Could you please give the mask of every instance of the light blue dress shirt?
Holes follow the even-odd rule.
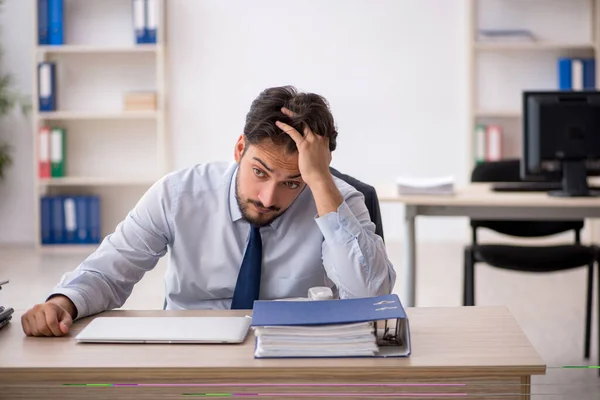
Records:
[[[166,309],[229,309],[251,226],[243,218],[235,197],[235,179],[238,168],[237,163],[207,163],[168,174],[152,186],[110,235],[106,236],[96,251],[72,272],[66,273],[50,295],[62,294],[70,298],[76,306],[79,318],[122,306],[131,293],[134,285],[168,252],[170,257],[165,277]],[[319,217],[311,191],[307,185],[288,209],[269,225],[261,228],[263,247],[263,262],[260,299],[276,299],[292,297],[307,297],[308,289],[315,286],[329,286],[340,299],[390,294],[397,276],[387,256],[383,241],[376,233],[361,193],[343,181],[333,177],[344,199],[336,212]]]

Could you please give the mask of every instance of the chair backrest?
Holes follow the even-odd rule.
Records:
[[[344,181],[355,188],[357,190],[362,193],[365,199],[365,204],[369,212],[371,220],[375,225],[375,233],[384,239],[381,215],[378,197],[375,188],[358,180],[348,175],[342,173],[331,167],[330,168],[332,175]]]
[[[540,237],[553,235],[573,230],[576,232],[576,237],[579,237],[579,231],[583,228],[584,224],[583,220],[571,221],[538,221],[540,220],[529,221],[472,220],[471,225],[474,230],[480,227],[490,229],[503,234],[521,237]],[[508,159],[506,160],[480,163],[476,165],[471,174],[471,182],[517,182],[521,181],[520,174],[520,159]]]

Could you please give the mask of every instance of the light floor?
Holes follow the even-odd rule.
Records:
[[[584,269],[541,275],[523,274],[491,268],[485,265],[478,265],[476,283],[476,305],[506,305],[511,311],[529,339],[548,366],[546,376],[532,378],[534,399],[600,399],[600,377],[597,369],[575,369],[553,368],[568,365],[600,365],[598,358],[598,335],[597,304],[595,306],[592,339],[592,357],[588,362],[583,359],[584,320],[585,310],[585,283],[586,277]],[[85,255],[39,255],[30,247],[0,247],[0,280],[7,277],[11,281],[0,293],[0,303],[8,304],[16,309],[26,309],[42,301],[63,273],[76,267]],[[417,306],[461,306],[462,274],[462,245],[458,243],[421,243],[418,247]],[[156,269],[148,273],[135,287],[124,308],[139,309],[162,309],[164,291],[162,280],[167,261],[162,259]],[[401,263],[401,247],[399,243],[388,243],[389,255],[398,272],[395,292],[399,292],[402,286]]]

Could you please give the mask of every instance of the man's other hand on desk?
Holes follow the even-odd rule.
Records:
[[[67,334],[73,322],[74,314],[76,309],[73,303],[66,296],[58,295],[51,298],[46,302],[42,304],[37,304],[23,315],[21,320],[24,333],[28,336],[62,336]]]

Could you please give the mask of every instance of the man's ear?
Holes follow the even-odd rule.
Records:
[[[239,164],[246,145],[245,135],[242,134],[238,139],[235,146],[234,151],[234,157],[235,161]]]

